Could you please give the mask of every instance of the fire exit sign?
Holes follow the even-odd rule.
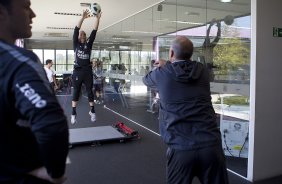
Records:
[[[282,28],[273,27],[273,37],[282,37]]]

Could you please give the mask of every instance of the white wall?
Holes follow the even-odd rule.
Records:
[[[282,37],[273,37],[273,27],[278,27],[282,28],[282,0],[252,0],[252,11],[253,20],[252,31],[253,36],[251,69],[251,111],[255,113],[251,115],[250,136],[250,145],[248,179],[255,181],[275,176],[282,175],[282,163],[281,159],[282,153],[282,81]]]

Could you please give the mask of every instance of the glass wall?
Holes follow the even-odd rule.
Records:
[[[55,50],[49,49],[47,49],[43,51],[43,62],[45,65],[45,61],[48,59],[52,59],[51,60],[55,61]],[[53,67],[56,68],[56,66]]]
[[[44,63],[43,54],[43,49],[33,49],[32,51],[37,55],[39,59],[42,63],[42,64],[46,64]]]
[[[66,63],[67,59],[67,51],[65,50],[56,50],[55,54],[56,53],[55,59],[56,57],[55,64],[55,70],[58,71],[66,71],[67,61]]]
[[[124,64],[126,68],[126,74],[132,74],[140,75],[140,68],[142,71],[142,68],[148,70],[149,65],[153,55],[152,51],[133,51],[129,50],[125,51],[121,50],[122,51],[96,50],[92,51],[91,59],[100,59],[103,63],[103,67],[104,71],[109,72],[113,69],[115,71],[111,73],[120,73],[119,68],[117,71],[116,68],[119,65]],[[74,60],[74,50],[65,50],[61,49],[59,50],[53,49],[55,50],[49,49],[32,49],[33,52],[39,57],[40,61],[44,64],[44,60],[51,59],[56,62],[54,62],[53,68],[57,73],[72,72],[73,68]],[[130,72],[134,70],[136,72]],[[144,76],[144,73],[141,72]]]
[[[75,60],[74,57],[74,50],[65,50],[67,51],[67,55],[66,62],[67,63],[66,66],[65,70],[68,71],[72,71],[73,69],[73,65]],[[61,71],[57,70],[59,71],[57,72],[63,72]]]
[[[247,178],[248,140],[249,116],[250,66],[250,31],[251,24],[250,5],[250,1],[244,1],[241,10],[237,11],[238,6],[234,4],[213,3],[209,1],[204,2],[187,1],[186,6],[176,5],[181,1],[164,1],[162,4],[161,27],[166,27],[168,22],[172,22],[171,26],[175,26],[176,30],[162,35],[157,38],[159,58],[168,59],[168,51],[172,40],[178,35],[186,36],[191,39],[194,45],[194,52],[192,59],[202,63],[209,69],[213,105],[217,115],[218,125],[222,134],[222,144],[227,160],[228,168],[242,176]],[[226,7],[220,11],[214,9],[220,9]],[[167,12],[174,12],[174,15]],[[185,18],[183,12],[187,15]]]
[[[158,59],[168,59],[168,53],[170,45],[176,35],[182,35],[191,39],[194,45],[194,52],[192,59],[202,63],[207,67],[209,72],[213,106],[217,114],[217,122],[222,134],[222,144],[227,160],[227,164],[228,168],[243,177],[247,177],[248,141],[249,117],[250,65],[250,26],[251,28],[250,0],[241,0],[238,2],[225,3],[218,1],[202,0],[204,1],[182,0],[166,0],[159,4],[135,15],[106,30],[107,31],[115,31],[120,38],[120,45],[125,44],[125,39],[136,39],[136,41],[131,40],[131,45],[135,45],[130,52],[130,63],[128,67],[132,75],[143,75],[147,73],[151,66],[151,60]],[[132,87],[137,86],[140,88],[142,78],[131,78]],[[149,98],[149,107],[154,103],[154,94],[143,91]],[[120,62],[128,63],[123,53]]]
[[[222,144],[227,160],[228,168],[243,177],[247,177],[248,141],[249,118],[250,64],[251,0],[239,0],[228,3],[224,3],[219,0],[166,0],[158,4],[149,8],[99,32],[95,41],[91,58],[102,60],[106,81],[110,87],[114,84],[118,83],[124,85],[123,92],[132,96],[138,93],[142,94],[148,101],[149,112],[153,110],[154,94],[143,85],[142,81],[142,77],[151,69],[153,60],[162,59],[168,60],[168,53],[170,45],[176,35],[182,35],[188,37],[194,43],[194,52],[192,59],[202,63],[209,69],[209,72],[213,106],[217,114],[218,125],[222,134]],[[42,61],[47,59],[54,59],[56,72],[72,71],[73,67],[74,55],[73,50],[45,50],[35,49],[34,51]]]

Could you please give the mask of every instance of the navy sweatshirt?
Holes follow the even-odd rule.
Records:
[[[207,70],[201,63],[193,61],[178,61],[173,63],[168,62],[162,67],[156,69],[148,73],[143,79],[144,84],[152,88],[157,88],[160,98],[159,122],[160,124],[160,133],[164,141],[169,147],[180,150],[193,150],[215,145],[221,144],[221,135],[216,123],[216,116],[211,102],[209,78]]]
[[[0,40],[0,132],[0,183],[6,181],[10,181],[14,178],[19,177],[41,166],[45,166],[51,177],[57,178],[63,175],[65,171],[65,163],[68,152],[69,136],[67,121],[63,111],[54,94],[49,83],[42,65],[39,61],[36,55],[32,52],[16,46],[8,44]]]

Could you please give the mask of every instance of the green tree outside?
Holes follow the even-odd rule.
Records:
[[[230,71],[234,71],[238,70],[240,66],[245,65],[249,65],[250,59],[250,45],[248,40],[244,40],[240,38],[239,33],[237,29],[229,26],[223,26],[222,31],[222,37],[219,44],[214,48],[214,55],[213,62],[214,64],[217,68],[217,74],[222,74],[226,75]]]

